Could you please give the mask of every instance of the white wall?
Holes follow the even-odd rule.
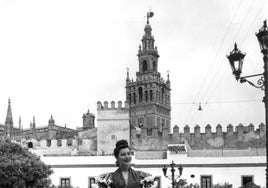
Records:
[[[97,122],[98,126],[97,137],[97,144],[98,152],[100,155],[103,151],[105,154],[111,154],[113,153],[113,149],[115,146],[115,144],[118,140],[123,139],[127,140],[129,143],[130,133],[129,116],[129,112],[128,110],[118,109],[107,109],[105,110],[98,110],[98,117]]]
[[[200,185],[200,179],[201,175],[212,175],[213,184],[228,182],[232,184],[234,188],[241,186],[241,175],[252,175],[254,182],[258,185],[265,186],[265,164],[266,158],[265,156],[259,157],[225,157],[221,158],[217,157],[212,158],[210,157],[188,157],[177,155],[172,155],[169,159],[155,160],[138,160],[133,158],[132,162],[137,170],[141,170],[150,173],[155,176],[161,176],[162,186],[164,188],[168,188],[171,184],[170,180],[164,177],[162,171],[163,164],[170,164],[173,159],[176,164],[181,164],[183,167],[183,173],[181,178],[186,179],[188,183],[196,183]],[[76,187],[85,188],[88,186],[88,176],[97,176],[102,173],[114,171],[116,169],[115,165],[115,160],[113,156],[89,156],[81,157],[75,156],[77,157],[42,157],[41,159],[47,164],[53,165],[52,166],[54,173],[51,177],[53,184],[59,185],[60,177],[71,177],[71,184]],[[191,174],[195,174],[195,178],[191,178]],[[176,175],[178,172],[177,167],[176,169]],[[170,175],[170,170],[167,171]]]

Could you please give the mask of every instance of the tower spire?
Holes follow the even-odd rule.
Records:
[[[129,74],[129,68],[127,66],[127,76],[126,81],[129,82],[130,81]]]
[[[7,137],[9,137],[10,139],[13,129],[13,120],[11,108],[11,102],[9,97],[8,102],[8,106],[6,118],[5,122],[6,130]]]

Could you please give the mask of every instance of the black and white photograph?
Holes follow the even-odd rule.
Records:
[[[268,122],[268,0],[262,0],[112,0],[0,0],[0,188],[268,188],[268,130],[266,126]]]

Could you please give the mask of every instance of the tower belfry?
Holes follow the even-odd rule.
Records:
[[[145,129],[157,128],[160,133],[164,127],[170,129],[170,114],[171,110],[170,101],[170,85],[169,74],[166,82],[162,77],[159,71],[158,73],[158,62],[159,56],[157,48],[154,43],[155,42],[154,37],[152,34],[152,28],[149,22],[149,18],[150,18],[154,15],[151,11],[147,13],[147,21],[144,30],[144,34],[141,41],[143,43],[139,46],[138,55],[138,72],[136,72],[136,80],[132,82],[129,78],[129,74],[127,71],[126,88],[126,98],[128,103],[130,107],[130,119],[132,127],[147,128]]]

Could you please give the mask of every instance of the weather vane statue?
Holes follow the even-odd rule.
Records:
[[[147,18],[147,24],[149,24],[149,19],[151,16],[152,18],[154,14],[150,9],[149,13],[148,11],[146,16]]]

